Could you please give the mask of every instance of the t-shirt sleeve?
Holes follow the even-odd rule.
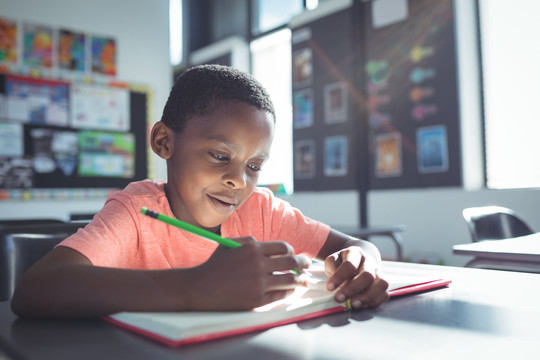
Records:
[[[114,199],[108,201],[89,224],[57,245],[71,248],[79,252],[88,258],[93,265],[110,267],[129,268],[131,263],[130,259],[135,259],[134,253],[137,251],[138,233],[138,227],[134,222],[138,221],[137,219],[122,202]]]
[[[238,225],[239,231],[230,234],[236,236],[244,236],[251,235],[256,237],[260,241],[264,241],[279,240],[288,242],[295,249],[295,253],[300,254],[304,254],[312,258],[316,256],[324,244],[328,236],[330,229],[328,225],[304,216],[300,210],[292,206],[287,202],[274,196],[270,190],[262,188],[258,188],[247,202],[238,210],[235,221]]]

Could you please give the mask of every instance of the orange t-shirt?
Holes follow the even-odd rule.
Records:
[[[140,213],[141,207],[145,206],[152,210],[174,217],[164,191],[164,182],[145,180],[129,184],[125,189],[114,193],[106,202],[103,208],[88,225],[66,239],[58,245],[72,248],[87,257],[93,265],[111,267],[137,269],[159,269],[192,267],[204,263],[217,247],[217,243],[197,236],[144,215]],[[221,226],[221,236],[228,238],[252,236],[259,241],[284,240],[294,247],[295,253],[315,257],[326,240],[329,232],[329,226],[305,217],[300,211],[281,199],[274,197],[270,190],[263,188],[256,188],[251,196]]]

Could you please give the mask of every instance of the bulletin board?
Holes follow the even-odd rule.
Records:
[[[0,190],[99,188],[122,188],[130,182],[147,178],[147,93],[133,90],[126,86],[113,86],[102,84],[76,83],[17,75],[5,74],[0,76]]]
[[[458,186],[462,185],[459,108],[458,100],[453,0],[397,0],[368,2],[364,4],[364,22],[366,59],[363,68],[365,74],[364,89],[366,90],[370,169],[370,189]]]
[[[343,9],[320,17],[312,15],[310,21],[296,25],[292,22],[293,143],[294,159],[294,191],[359,189],[364,195],[367,190],[453,186],[462,186],[459,107],[458,100],[453,0],[395,0],[365,1],[355,0]]]
[[[357,87],[356,70],[357,57],[354,51],[355,33],[353,13],[347,8],[292,29],[292,76],[293,128],[294,180],[295,191],[311,190],[354,189],[358,187],[358,159],[362,149],[358,146],[359,128],[360,123],[358,107],[361,102],[361,95]]]

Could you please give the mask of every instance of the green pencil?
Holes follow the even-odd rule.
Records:
[[[192,233],[207,239],[215,241],[221,245],[223,245],[229,248],[234,248],[239,247],[242,245],[235,241],[228,239],[222,237],[216,234],[198,227],[182,221],[151,210],[145,207],[141,207],[141,213],[148,216],[156,219],[168,224],[174,226]]]
[[[185,222],[165,215],[151,210],[145,207],[141,207],[141,213],[148,216],[161,221],[170,225],[174,226],[192,233],[207,239],[215,241],[221,245],[229,248],[233,248],[240,247],[242,244],[232,240],[224,238],[216,234],[203,229]],[[300,273],[296,270],[292,270],[290,271],[296,274]]]

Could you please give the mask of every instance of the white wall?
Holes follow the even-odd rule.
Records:
[[[47,25],[55,28],[62,27],[91,34],[115,37],[117,44],[117,80],[148,86],[153,92],[152,114],[154,122],[159,120],[171,86],[172,71],[169,58],[169,9],[168,0],[26,0],[0,0],[0,15],[18,21]],[[0,201],[0,218],[41,217],[64,218],[71,212],[97,212],[101,207],[105,199],[95,199],[86,201]],[[154,174],[162,179],[165,175],[164,163],[154,158]]]

